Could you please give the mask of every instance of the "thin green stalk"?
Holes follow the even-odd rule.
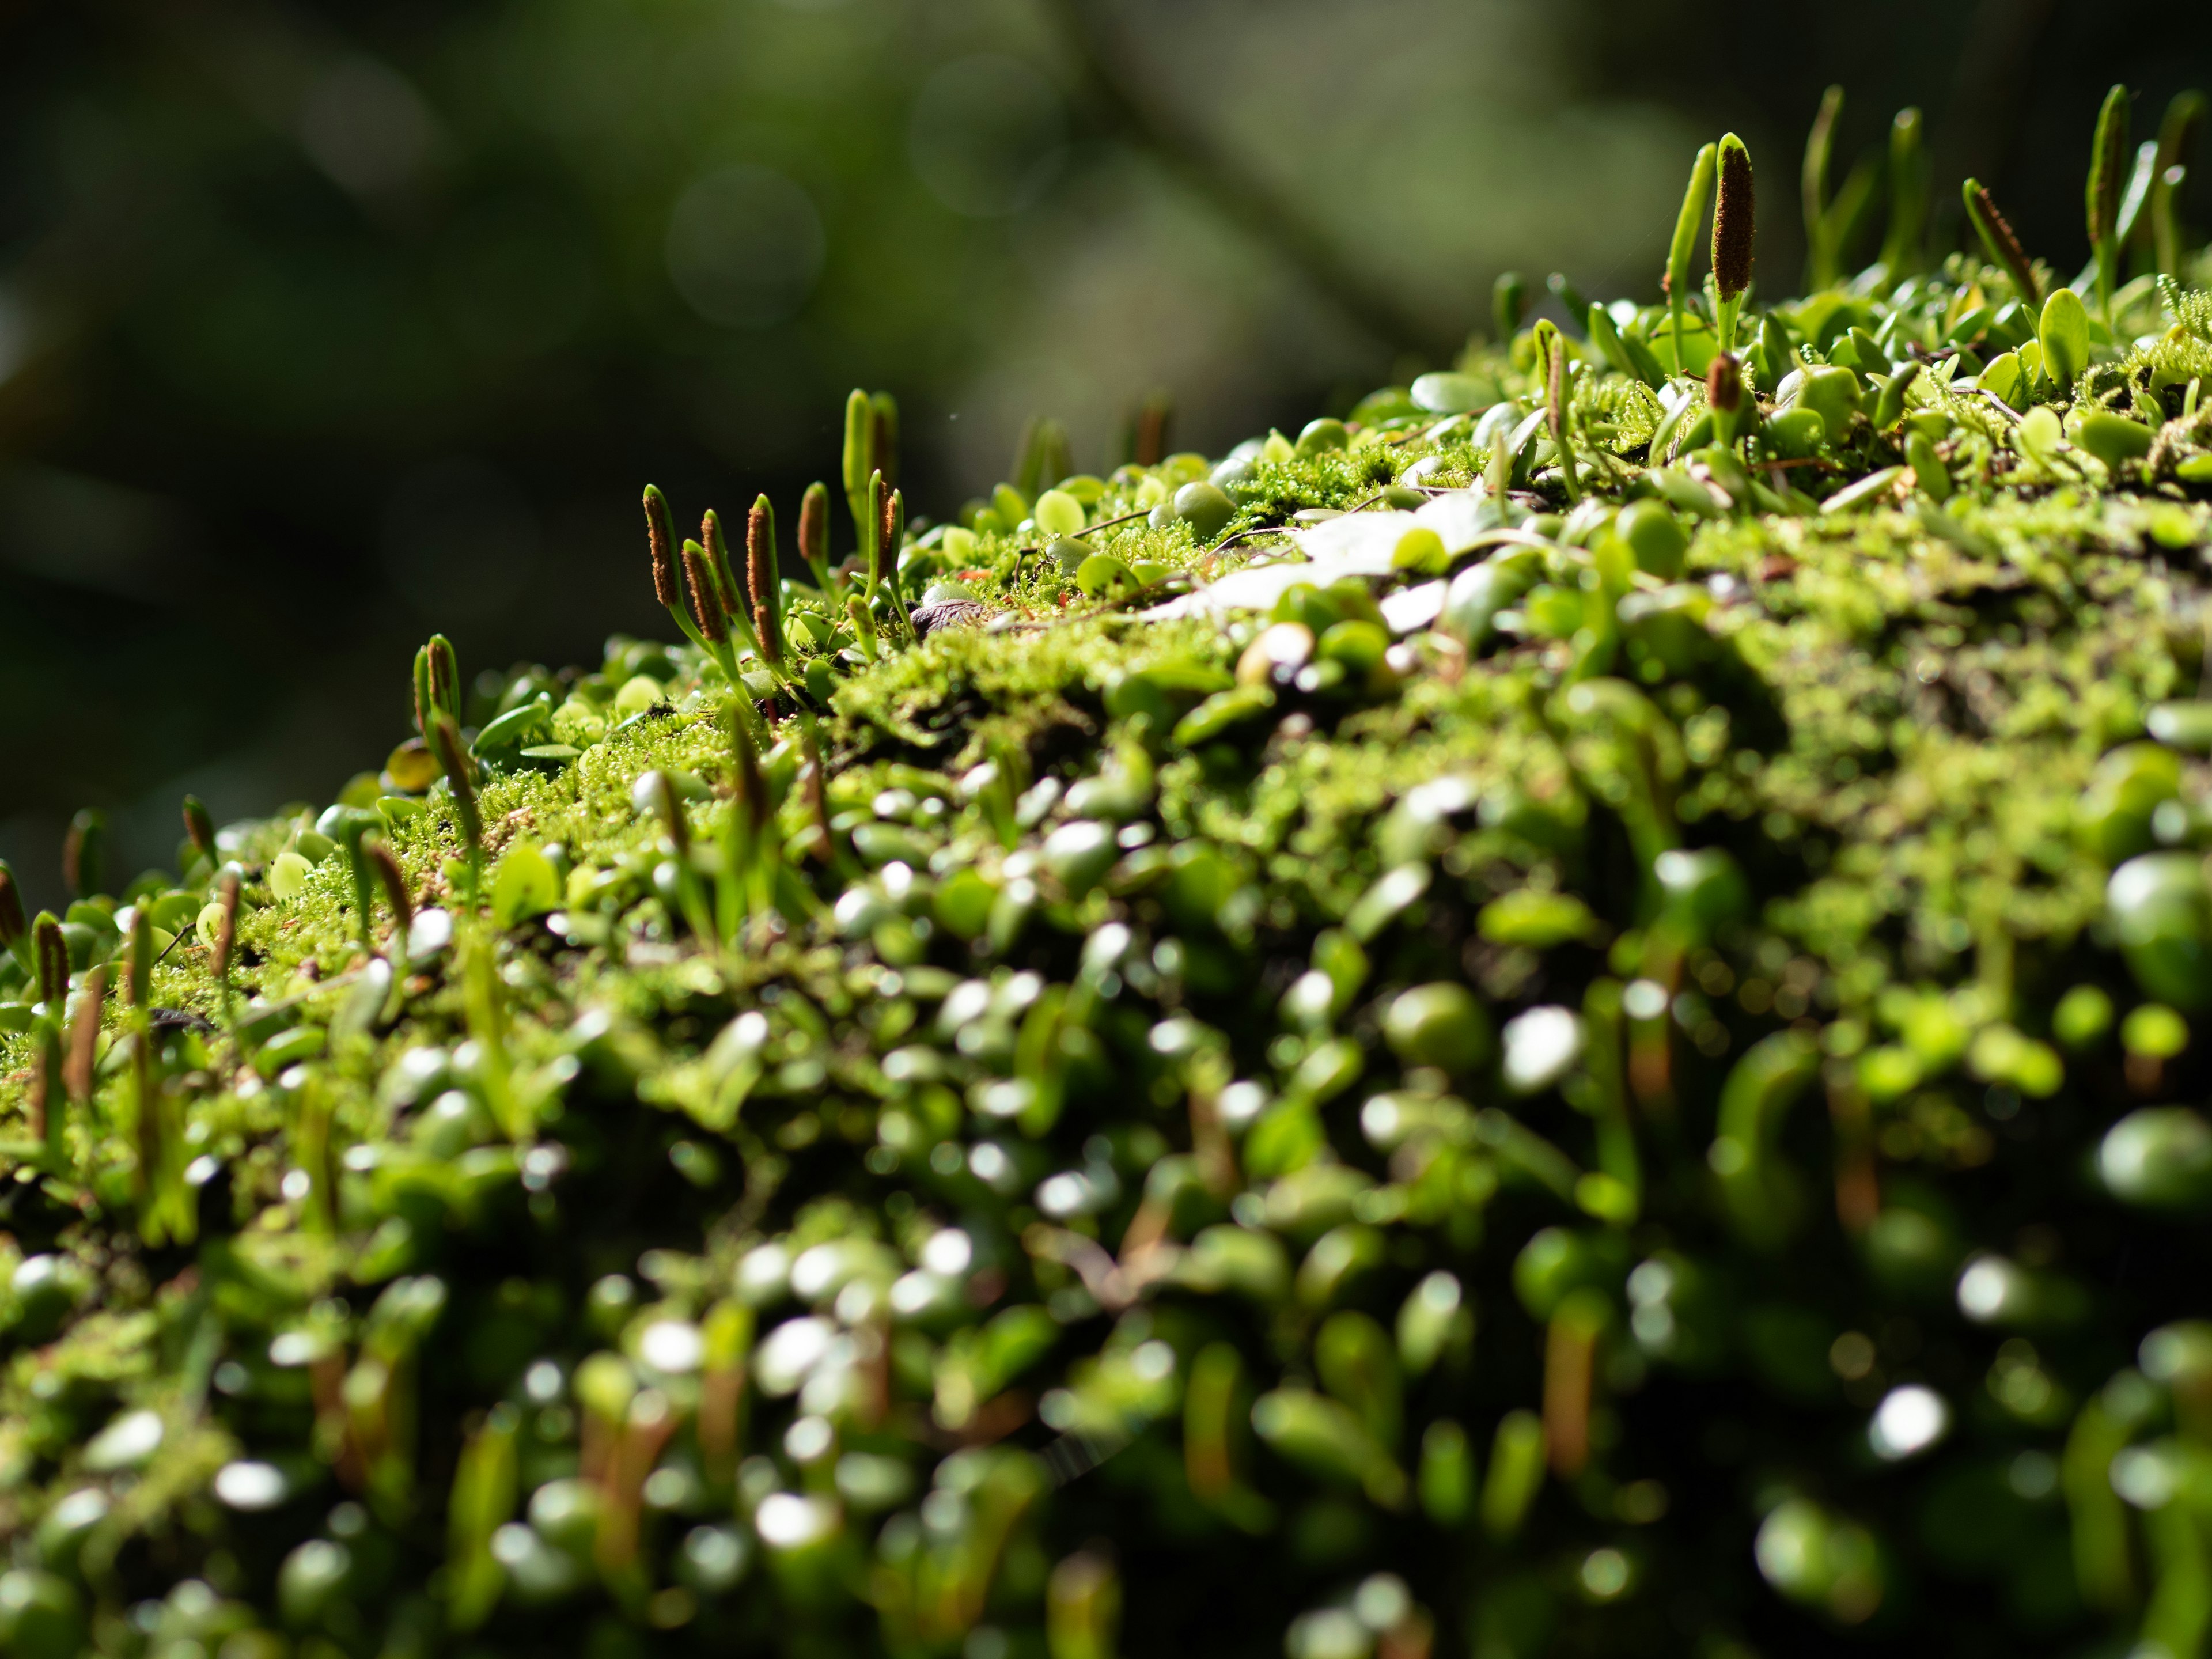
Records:
[[[1708,143],[1698,150],[1672,240],[1665,280],[1670,321],[1671,374],[1685,373],[1683,347],[1691,265],[1716,171],[1717,147]]]
[[[2033,268],[2014,232],[1998,210],[1988,190],[1972,177],[1961,185],[1965,210],[1991,262],[2005,269],[2023,304],[2031,308],[2039,307],[2041,299]]]
[[[1570,420],[1570,389],[1565,342],[1550,319],[1542,319],[1536,325],[1535,343],[1545,377],[1547,422],[1557,455],[1566,495],[1570,502],[1579,501],[1581,494]]]

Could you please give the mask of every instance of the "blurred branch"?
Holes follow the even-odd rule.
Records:
[[[1346,262],[1333,239],[1293,203],[1218,143],[1196,123],[1151,91],[1117,39],[1090,0],[1045,0],[1081,70],[1081,96],[1101,126],[1156,160],[1223,216],[1291,264],[1314,290],[1360,330],[1394,349],[1436,354],[1452,348],[1389,289]]]

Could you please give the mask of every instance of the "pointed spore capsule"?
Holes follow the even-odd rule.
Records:
[[[830,497],[826,484],[817,482],[809,487],[802,499],[797,533],[800,556],[814,575],[817,588],[828,596],[833,587],[829,562]]]
[[[755,625],[763,655],[771,666],[781,667],[786,659],[780,611],[780,574],[774,509],[769,496],[759,495],[748,516],[746,540],[746,587]]]
[[[699,542],[706,549],[708,574],[726,614],[750,608],[734,576],[728,545],[718,514],[710,508],[702,517]]]
[[[1722,139],[1718,159],[1718,185],[1712,226],[1711,255],[1717,286],[1723,301],[1735,301],[1749,287],[1753,273],[1755,211],[1753,173],[1746,146],[1732,132]]]
[[[686,540],[683,549],[683,566],[689,588],[691,618],[700,635],[708,641],[720,645],[728,638],[729,624],[709,570],[707,551],[697,541]]]
[[[683,602],[676,571],[676,544],[672,528],[672,521],[665,499],[657,487],[648,485],[644,491],[643,502],[648,531],[650,559],[656,599],[665,607],[674,609]]]
[[[1985,187],[1970,177],[1961,185],[1965,209],[1990,260],[2006,270],[2023,304],[2033,307],[2040,305],[2040,295],[2031,264],[2017,236]]]

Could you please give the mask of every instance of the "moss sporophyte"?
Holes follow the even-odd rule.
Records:
[[[1930,254],[1917,117],[1829,197],[1830,97],[1802,172],[1815,283],[1798,300],[1754,285],[1752,157],[1732,137],[1698,153],[1660,292],[1526,321],[1516,278],[1461,360],[1217,461],[1164,450],[1164,404],[1133,422],[1139,459],[1076,474],[1057,426],[1037,422],[1010,480],[942,523],[906,515],[891,400],[854,393],[839,483],[805,493],[788,566],[765,498],[747,514],[740,571],[714,513],[687,544],[659,491],[645,493],[649,574],[676,642],[617,637],[592,667],[465,678],[443,637],[415,663],[412,736],[333,802],[219,826],[188,800],[177,869],[121,881],[94,814],[71,830],[65,912],[32,915],[0,866],[0,1647],[18,1655],[665,1654],[1510,1656],[1820,1650],[1846,1636],[1923,1651],[2202,1651],[2212,1449],[2211,1134],[2196,1022],[2212,1015],[2212,617],[2200,557],[2212,532],[2212,272],[2152,187],[2183,164],[2197,101],[2178,104],[2136,202],[2113,109],[2098,130],[2087,280],[2039,264],[1970,180],[1971,246]],[[1880,264],[1838,275],[1881,210],[1894,179]]]

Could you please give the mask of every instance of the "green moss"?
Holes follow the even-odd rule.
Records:
[[[11,967],[0,1090],[9,1153],[0,1510],[24,1584],[84,1604],[100,1653],[681,1651],[1103,1652],[1101,1539],[1118,1553],[1129,1650],[1277,1651],[1293,1618],[1356,1605],[1407,1652],[1426,1620],[1491,1652],[1643,1652],[1662,1613],[1711,1641],[1802,1644],[1819,1625],[2029,1646],[2130,1632],[2130,1596],[2194,1571],[2143,1491],[2080,1460],[2185,1472],[2201,1433],[2197,1219],[2212,1204],[2201,1120],[2125,1115],[2203,1091],[2189,1017],[2212,1001],[2205,664],[2201,303],[2135,285],[2072,403],[2045,382],[2005,407],[1966,388],[2002,347],[1997,274],[1955,258],[1934,275],[1776,307],[1764,332],[1814,368],[1853,351],[1850,324],[1924,363],[1892,432],[1855,417],[1784,468],[1760,435],[1671,457],[1705,392],[1652,390],[1570,343],[1571,481],[1541,422],[1500,452],[1546,396],[1533,336],[1470,349],[1462,370],[1517,402],[1500,417],[1435,416],[1387,388],[1334,449],[1270,434],[1217,471],[1191,455],[1086,482],[1088,540],[1133,582],[1086,593],[1006,487],[974,530],[910,538],[907,596],[957,580],[985,617],[907,641],[886,597],[857,641],[837,599],[787,583],[788,684],[744,665],[770,740],[755,775],[708,653],[617,638],[590,672],[518,673],[473,724],[546,697],[542,738],[488,756],[477,777],[489,902],[474,905],[452,787],[360,783],[422,918],[408,937],[378,891],[366,954],[350,861],[305,807],[234,826],[174,881],[176,918],[241,882],[228,999],[194,928],[153,967],[146,1010],[107,1004],[92,1086],[46,1152],[31,1122],[50,1011]],[[1148,617],[1156,604],[1295,554],[1291,526],[1477,486],[1488,542],[1450,549],[1444,617],[1389,644],[1374,605],[1431,571],[1294,592],[1267,615]],[[1680,575],[1642,573],[1614,509],[1657,498],[1691,534]],[[2158,428],[2142,461],[2106,464],[2069,440],[2091,404]],[[1212,475],[1237,510],[1209,541],[1174,514],[1176,490]],[[1493,550],[1528,578],[1489,624],[1462,603]],[[1822,504],[1911,453],[1942,469],[1839,511]],[[1932,1447],[1896,1446],[1921,1408],[1920,1386],[1947,1401]],[[141,1411],[161,1433],[118,1462],[109,1426]],[[1769,434],[1787,364],[1750,358]],[[1421,1035],[1469,988],[1484,1030]],[[680,848],[641,781],[657,771],[685,817]],[[561,1519],[583,1478],[602,1519]],[[1614,318],[1641,346],[1661,311]]]

